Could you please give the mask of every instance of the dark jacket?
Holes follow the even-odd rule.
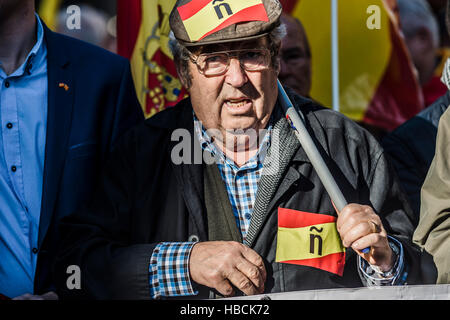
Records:
[[[175,107],[160,113],[128,133],[113,154],[105,170],[101,184],[90,207],[64,220],[60,228],[65,236],[56,269],[60,294],[66,298],[118,298],[149,299],[149,260],[156,243],[163,241],[188,241],[194,234],[202,241],[208,241],[203,182],[203,164],[174,164],[171,159],[172,148],[180,142],[171,140],[172,131],[182,127],[191,133],[193,149],[198,142],[193,131],[193,116],[190,100],[184,100]],[[271,150],[278,145],[280,158],[272,175],[263,175],[259,183],[247,239],[250,246],[264,259],[268,273],[265,292],[281,292],[298,290],[363,286],[357,271],[356,253],[348,249],[343,277],[315,268],[275,262],[278,223],[277,214],[279,207],[335,216],[333,206],[310,162],[284,117],[279,112],[274,129],[280,129],[279,139],[272,137]],[[350,120],[332,110],[320,108],[312,101],[290,94],[296,105],[305,113],[308,127],[349,202],[371,205],[379,213],[388,232],[403,242],[410,267],[408,283],[417,282],[416,258],[417,252],[411,243],[413,229],[411,213],[404,210],[404,200],[381,148],[373,137]],[[67,290],[65,271],[68,265],[78,265],[81,269],[81,290]],[[196,297],[209,297],[205,294]]]
[[[128,129],[143,120],[143,114],[136,97],[128,60],[84,42],[55,33],[44,27],[44,34],[48,52],[47,60],[48,70],[48,117],[43,184],[43,194],[39,230],[37,271],[35,277],[35,294],[41,294],[54,289],[51,273],[51,266],[55,258],[58,241],[57,223],[60,219],[76,210],[83,204],[89,200],[106,158],[119,137]],[[67,85],[67,90],[60,87],[61,83]]]
[[[383,139],[382,144],[394,167],[399,179],[401,185],[407,195],[414,213],[414,222],[416,227],[419,219],[420,203],[420,195],[421,189],[435,153],[437,131],[440,118],[450,104],[450,92],[447,92],[444,96],[440,97],[437,101],[389,134]]]

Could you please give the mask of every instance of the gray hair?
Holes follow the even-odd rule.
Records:
[[[191,81],[192,77],[189,71],[189,61],[191,53],[188,48],[181,44],[175,37],[171,30],[169,37],[169,47],[173,55],[178,74],[181,81],[184,86],[189,89],[191,85]],[[272,64],[275,69],[278,69],[280,64],[279,57],[279,51],[281,44],[282,39],[287,35],[286,28],[285,24],[281,24],[273,29],[268,35],[269,44],[269,48],[272,53]]]
[[[406,37],[410,37],[415,35],[420,28],[426,28],[431,32],[433,43],[438,48],[440,41],[440,35],[439,26],[436,18],[430,6],[427,1],[423,0],[397,0],[399,11],[402,30]]]

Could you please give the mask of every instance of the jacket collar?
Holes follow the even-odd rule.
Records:
[[[70,60],[71,51],[65,47],[65,41],[62,41],[63,37],[51,31],[43,23],[44,31],[44,36],[47,47],[47,65],[48,87],[48,114],[44,170],[43,185],[43,191],[39,232],[38,245],[41,247],[54,213],[56,201],[59,194],[59,183],[63,170],[63,166],[65,161],[68,141],[71,125],[72,111],[74,99],[74,89],[75,85]]]

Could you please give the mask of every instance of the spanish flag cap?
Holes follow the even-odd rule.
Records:
[[[170,26],[177,40],[186,46],[192,46],[248,40],[264,36],[280,24],[280,17],[282,10],[282,6],[278,0],[178,0],[170,16]]]

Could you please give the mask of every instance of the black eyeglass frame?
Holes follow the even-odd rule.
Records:
[[[235,57],[239,60],[241,68],[247,71],[254,72],[261,71],[266,69],[270,67],[271,61],[271,57],[273,56],[273,52],[267,48],[256,48],[254,49],[242,49],[222,51],[203,53],[196,55],[190,52],[189,56],[190,60],[194,63],[201,74],[210,77],[219,76],[224,74],[227,72],[230,65],[231,58]],[[205,62],[207,57],[216,55],[218,54],[223,54],[227,55],[227,63],[225,69],[221,72],[210,74],[205,73],[206,61],[204,66],[203,67],[199,64],[198,60],[203,57],[206,57],[204,60]],[[249,69],[244,65],[239,57],[239,53],[243,52],[264,52],[265,62],[264,67],[260,68],[253,69]]]

